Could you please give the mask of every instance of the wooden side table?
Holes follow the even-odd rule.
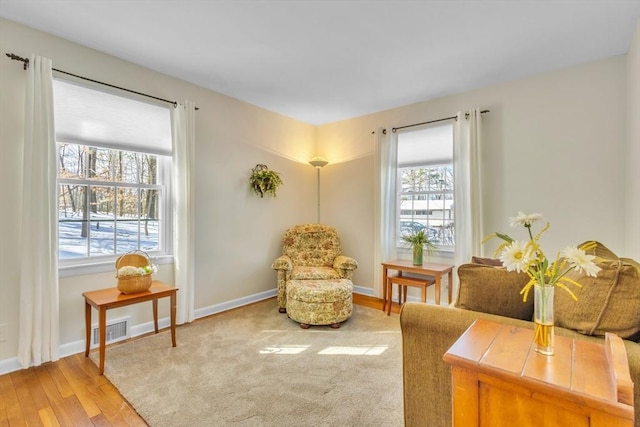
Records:
[[[388,284],[389,270],[394,270],[398,271],[398,276],[401,277],[403,272],[421,275],[435,276],[435,301],[438,306],[440,304],[441,290],[441,279],[444,274],[447,274],[447,280],[448,302],[450,305],[452,300],[453,272],[454,265],[433,263],[424,263],[418,266],[414,265],[411,260],[393,260],[382,263],[382,277],[383,305],[382,310],[385,311],[387,307],[387,302],[389,305],[389,311],[392,302],[391,291],[387,290]]]
[[[139,303],[147,301],[152,301],[153,305],[153,313],[155,333],[158,333],[158,299],[165,297],[170,297],[170,303],[171,333],[172,346],[176,348],[176,338],[175,334],[176,320],[176,294],[178,289],[158,281],[153,281],[149,290],[143,292],[132,294],[123,294],[116,288],[110,288],[82,293],[85,299],[85,316],[86,342],[85,357],[89,357],[91,333],[91,307],[97,308],[99,317],[99,331],[100,337],[99,350],[100,354],[99,369],[100,376],[104,373],[104,368],[106,337],[106,313],[108,309],[120,307]]]
[[[509,426],[579,426],[604,427],[618,426],[632,427],[634,422],[633,389],[625,349],[621,339],[608,333],[604,345],[559,336],[555,336],[555,356],[543,356],[533,350],[533,330],[519,328],[478,319],[444,355],[444,361],[452,365],[453,425],[469,427],[478,426],[504,427]]]
[[[427,287],[434,283],[434,279],[430,277],[417,278],[398,275],[388,275],[385,294],[388,295],[390,301],[391,300],[393,284],[397,284],[399,286],[398,297],[398,302],[401,306],[404,300],[406,303],[407,295],[407,289],[409,286],[413,287],[417,287],[421,289],[421,299],[422,303],[426,303]],[[390,315],[392,303],[387,304],[387,315]]]

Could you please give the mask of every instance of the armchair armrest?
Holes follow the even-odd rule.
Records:
[[[293,267],[292,261],[290,257],[285,255],[280,255],[273,263],[271,267],[273,270],[277,270],[277,299],[280,313],[286,312],[286,283]]]
[[[358,266],[358,265],[357,261],[353,258],[346,256],[340,255],[335,258],[334,263],[334,269],[355,270]]]
[[[335,270],[337,270],[342,278],[352,280],[353,275],[353,271],[357,268],[358,264],[354,258],[349,257],[340,255],[335,258],[333,266]]]
[[[275,260],[272,265],[271,268],[275,270],[282,270],[291,271],[293,266],[292,261],[290,257],[285,255],[282,255]]]

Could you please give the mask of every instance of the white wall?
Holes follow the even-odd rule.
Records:
[[[628,196],[626,208],[627,256],[640,261],[640,141],[640,19],[632,38],[627,60],[628,94],[628,109],[627,113],[628,121],[627,180],[628,187],[627,192]]]
[[[553,256],[564,246],[592,239],[601,241],[615,252],[624,255],[630,245],[626,231],[624,207],[627,199],[633,199],[636,207],[640,195],[628,193],[625,165],[637,173],[637,163],[627,163],[626,136],[627,119],[626,78],[626,55],[612,58],[472,91],[321,126],[318,130],[319,151],[336,165],[325,170],[326,181],[344,184],[330,189],[334,196],[324,201],[323,210],[353,212],[358,219],[350,224],[348,234],[357,236],[362,258],[373,257],[373,146],[371,133],[377,126],[394,127],[452,116],[458,111],[477,106],[491,111],[483,116],[483,163],[485,188],[484,201],[485,210],[484,225],[487,234],[494,231],[509,231],[508,217],[516,215],[518,211],[543,213],[552,226],[542,240],[543,248]],[[374,271],[380,267],[369,262],[363,266],[370,271],[357,271],[365,279],[359,284],[373,286]],[[345,182],[345,176],[372,177],[368,181],[361,178],[358,189]],[[627,220],[629,227],[638,226],[640,218],[636,216]],[[491,256],[495,246],[487,245],[486,253]]]
[[[27,58],[33,53],[51,58],[56,68],[171,100],[193,100],[199,108],[196,120],[196,155],[195,250],[196,310],[275,290],[276,277],[270,266],[281,250],[280,244],[284,230],[295,223],[315,222],[315,170],[305,162],[315,155],[315,127],[268,111],[58,38],[0,18],[0,147],[0,201],[0,324],[8,323],[9,338],[0,344],[0,373],[3,361],[14,357],[17,353],[18,308],[19,304],[18,278],[19,208],[19,178],[21,174],[20,142],[23,138],[24,88],[26,75],[21,63],[9,60],[3,53],[10,52]],[[60,315],[61,343],[67,345],[84,341],[83,292],[116,285],[113,272],[60,279]],[[251,169],[259,162],[281,173],[284,181],[277,198],[261,198],[249,192],[248,179]],[[145,305],[109,311],[109,319],[131,313],[134,324],[152,321],[151,309]],[[172,265],[162,265],[157,279],[172,281]],[[168,304],[161,301],[161,316],[168,316]]]

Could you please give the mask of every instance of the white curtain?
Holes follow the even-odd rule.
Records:
[[[18,362],[25,368],[31,365],[38,366],[45,362],[58,360],[59,332],[58,260],[57,175],[57,152],[55,139],[52,73],[52,63],[50,59],[32,55],[27,73],[25,120],[25,130],[23,148],[22,216],[20,251],[20,312]]]
[[[375,252],[374,257],[376,267],[374,277],[374,291],[376,295],[382,295],[382,271],[381,262],[397,259],[395,235],[395,228],[397,212],[396,194],[397,180],[397,134],[390,131],[384,132],[384,128],[378,128],[374,135],[376,171],[374,196],[376,197],[375,204],[375,222],[376,226],[375,235]]]
[[[455,265],[459,266],[470,261],[472,255],[482,256],[483,252],[481,243],[483,236],[481,164],[480,160],[481,146],[481,116],[480,109],[475,108],[467,112],[458,112],[454,130],[454,147],[455,203],[454,207],[455,223]]]
[[[183,104],[179,104],[172,110],[173,168],[173,183],[172,190],[173,212],[174,248],[174,276],[175,286],[179,289],[177,299],[177,323],[182,324],[194,321],[194,293],[195,289],[194,272],[194,189],[195,143],[195,103],[186,100]]]

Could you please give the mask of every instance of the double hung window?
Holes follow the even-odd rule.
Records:
[[[441,251],[453,251],[455,244],[453,145],[453,128],[450,123],[417,130],[403,132],[398,134],[397,197],[397,231],[396,235],[400,236],[421,230],[425,232],[429,238]]]
[[[165,247],[163,228],[166,214],[163,208],[166,199],[163,172],[166,168],[166,159],[157,155],[75,144],[61,143],[59,147],[59,255],[62,259],[121,254],[132,250],[161,251]]]

